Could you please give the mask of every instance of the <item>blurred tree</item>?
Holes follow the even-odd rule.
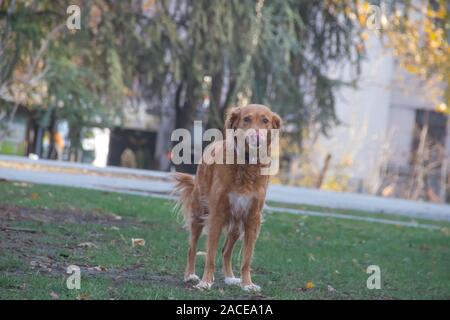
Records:
[[[428,0],[424,1],[410,1],[402,3],[393,2],[386,9],[386,24],[381,31],[387,47],[391,50],[402,68],[420,79],[429,92],[430,99],[429,103],[433,105],[436,111],[450,115],[450,15],[450,2],[445,0]],[[401,175],[391,170],[383,170],[383,195],[392,194],[414,200],[419,199],[436,202],[445,202],[447,193],[449,189],[449,183],[447,171],[448,165],[445,149],[445,138],[441,142],[436,136],[444,137],[448,119],[441,115],[428,112],[419,111],[415,128],[411,164],[411,169],[407,177],[407,183],[402,184]],[[441,130],[441,134],[435,135],[437,130]]]
[[[49,24],[47,18],[33,14],[37,6],[35,2],[29,5],[29,10],[24,10],[24,2],[2,1],[0,5],[0,101],[1,105],[0,124],[0,129],[5,128],[13,119],[20,105],[42,104],[42,96],[46,94],[47,88],[43,79],[45,72],[42,60],[50,41],[57,36],[60,26]],[[0,136],[5,135],[4,131],[0,130]]]
[[[392,49],[400,64],[404,69],[410,73],[414,74],[426,81],[432,81],[445,89],[443,95],[436,95],[434,103],[437,111],[444,112],[450,115],[450,47],[449,43],[450,39],[450,2],[445,0],[427,0],[421,1],[392,2],[387,14],[387,19],[388,24],[381,30],[386,40],[386,44]]]
[[[139,62],[138,67],[141,83],[146,89],[146,97],[151,101],[164,101],[166,97],[172,97],[160,106],[161,123],[156,154],[162,170],[168,168],[167,154],[171,148],[170,133],[174,127],[190,127],[198,111],[208,110],[208,127],[221,127],[226,109],[232,105],[242,105],[251,101],[270,105],[286,119],[292,142],[301,143],[303,125],[307,123],[318,123],[324,132],[338,122],[334,110],[334,90],[343,85],[351,85],[331,76],[331,69],[341,63],[350,65],[356,78],[360,60],[364,52],[363,40],[360,35],[362,28],[351,20],[348,13],[356,11],[357,1],[320,0],[294,1],[236,1],[203,0],[197,1],[173,0],[141,1],[145,14],[149,19],[140,20],[140,33],[144,41],[135,53]]]
[[[81,128],[85,126],[110,126],[118,123],[123,105],[131,98],[144,99],[149,106],[149,111],[158,114],[161,120],[157,140],[156,159],[162,169],[168,169],[167,155],[171,148],[170,135],[175,127],[190,128],[194,119],[205,113],[208,127],[221,127],[225,110],[233,105],[242,105],[251,101],[270,105],[284,117],[288,129],[286,135],[289,141],[301,145],[302,137],[308,130],[306,124],[318,127],[324,133],[338,122],[334,109],[335,90],[344,85],[355,85],[359,70],[359,63],[364,54],[364,31],[367,12],[364,1],[350,0],[227,1],[213,0],[140,0],[124,1],[102,0],[71,1],[61,0],[48,1],[2,0],[0,4],[0,98],[35,109],[41,127],[52,129],[57,119],[69,119],[74,147],[79,143]],[[82,29],[72,32],[63,26],[67,18],[66,9],[72,3],[81,5]],[[350,66],[352,77],[347,83],[332,76],[334,70],[343,65]],[[14,108],[10,108],[0,117],[11,118],[14,114]],[[395,5],[409,5],[411,1],[398,0]],[[434,30],[434,23],[427,29]]]
[[[0,1],[0,100],[4,100],[0,107],[0,122],[5,128],[12,121],[19,106],[27,107],[35,116],[38,130],[48,130],[51,138],[49,152],[44,156],[53,157],[54,132],[58,119],[68,120],[70,129],[71,150],[76,160],[80,143],[82,128],[92,126],[100,127],[112,125],[116,116],[120,115],[125,89],[123,84],[121,62],[114,43],[114,32],[108,32],[108,23],[105,27],[105,32],[99,33],[96,23],[99,13],[92,1],[83,1],[82,15],[86,27],[73,31],[66,28],[67,8],[73,2],[65,1]],[[41,137],[42,133],[34,135]]]

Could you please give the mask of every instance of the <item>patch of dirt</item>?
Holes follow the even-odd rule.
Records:
[[[66,268],[71,265],[70,256],[83,256],[87,250],[96,250],[102,243],[102,234],[94,232],[86,239],[72,232],[65,224],[96,224],[111,228],[129,226],[145,228],[152,227],[144,223],[95,210],[91,212],[86,212],[69,209],[65,210],[41,208],[31,208],[12,205],[0,205],[0,252],[13,253],[15,258],[19,259],[23,265],[19,268],[8,268],[0,271],[5,276],[20,276],[41,274],[50,277],[67,277]],[[136,285],[143,286],[151,284],[162,284],[173,287],[183,288],[194,291],[193,285],[184,283],[181,275],[173,275],[162,273],[148,272],[144,264],[137,263],[121,268],[115,268],[108,266],[91,265],[86,263],[75,263],[80,269],[82,277],[95,278],[111,278],[115,287],[131,282]],[[15,227],[10,224],[19,221],[32,221],[47,224],[51,224],[62,230],[61,234],[52,235],[52,241],[43,240],[46,235],[42,229],[33,227],[27,228]],[[215,286],[223,295],[227,290],[222,279],[217,279]],[[245,294],[240,299],[266,299],[269,298],[261,294],[257,295]]]
[[[0,226],[1,226],[9,221],[35,221],[44,223],[67,224],[75,223],[76,224],[99,224],[107,226],[120,226],[133,224],[133,222],[128,219],[110,213],[104,212],[99,209],[95,209],[89,212],[70,209],[65,209],[31,208],[18,206],[4,205],[0,205]]]
[[[25,221],[31,221],[55,224],[55,228],[65,228],[64,224],[98,224],[109,228],[114,227],[134,226],[147,227],[148,225],[129,219],[98,211],[88,212],[73,210],[67,210],[36,208],[30,208],[18,206],[0,205],[0,252],[14,253],[14,256],[23,262],[24,268],[2,270],[2,275],[21,276],[31,272],[51,276],[67,276],[66,269],[71,263],[65,259],[70,256],[88,250],[95,250],[79,244],[90,244],[85,239],[81,239],[75,234],[69,232],[67,236],[61,235],[55,237],[55,241],[48,242],[41,239],[45,236],[44,231],[37,229],[12,227],[10,222]],[[78,263],[83,277],[107,277],[112,278],[116,284],[131,281],[144,284],[151,282],[163,283],[175,286],[182,286],[184,282],[178,277],[146,272],[143,264],[132,265],[122,268],[114,268]],[[100,238],[97,243],[101,243],[101,235],[94,235]]]

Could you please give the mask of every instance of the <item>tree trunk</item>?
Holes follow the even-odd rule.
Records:
[[[176,116],[175,106],[171,105],[166,107],[162,109],[160,123],[157,138],[155,150],[155,154],[154,158],[159,170],[169,171],[171,162],[168,156],[170,152],[172,147],[171,136],[172,132],[175,128]]]
[[[30,153],[36,154],[37,143],[38,133],[38,125],[31,115],[28,120],[28,126],[26,136],[26,144],[27,146],[26,153],[27,157]]]
[[[332,155],[329,153],[328,153],[325,158],[323,167],[322,168],[319,175],[318,179],[316,183],[316,188],[319,189],[321,188],[326,174],[328,170]]]
[[[57,155],[55,145],[56,122],[56,120],[55,111],[53,110],[51,113],[50,119],[49,130],[50,141],[49,148],[47,155],[47,159],[56,159]]]
[[[81,128],[73,124],[69,124],[69,138],[70,142],[69,155],[69,161],[74,162],[78,162],[79,158],[79,152],[81,145]]]

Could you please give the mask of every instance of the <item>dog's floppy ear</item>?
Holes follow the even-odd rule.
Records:
[[[227,129],[235,129],[235,126],[238,121],[240,117],[240,113],[241,111],[239,107],[232,107],[227,113],[227,114],[224,127],[225,131]]]
[[[275,129],[281,129],[281,128],[283,124],[282,120],[280,116],[274,112],[272,112],[272,127]]]

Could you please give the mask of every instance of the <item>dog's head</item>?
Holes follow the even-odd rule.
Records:
[[[267,106],[256,104],[251,104],[244,107],[233,108],[228,112],[225,123],[225,130],[237,130],[241,132],[239,138],[243,135],[247,146],[254,148],[258,148],[263,144],[270,145],[270,134],[272,129],[281,129],[282,121],[279,115],[271,111]]]

